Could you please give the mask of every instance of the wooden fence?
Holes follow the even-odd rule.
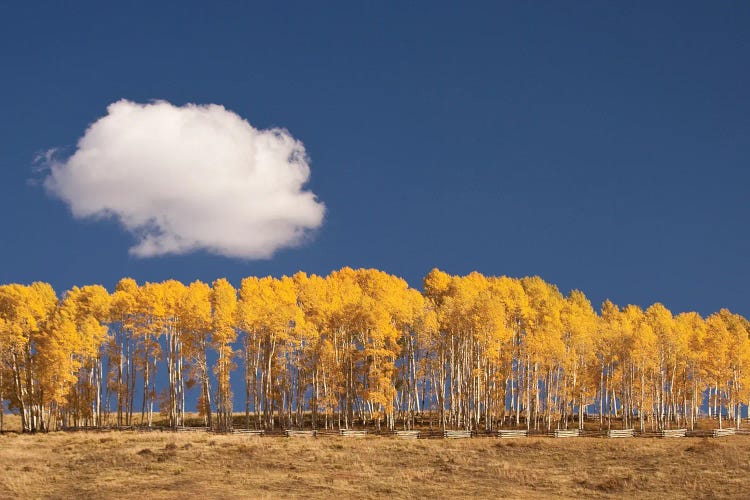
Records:
[[[556,429],[552,435],[556,438],[565,438],[580,437],[580,429]]]
[[[658,432],[659,437],[666,438],[675,438],[686,437],[687,433],[687,429],[665,429]]]
[[[208,432],[209,428],[204,426],[200,427],[180,426],[181,427],[176,427],[174,430],[178,432]]]
[[[607,431],[607,438],[631,438],[635,436],[635,429],[611,429]]]
[[[362,438],[367,436],[368,431],[366,430],[341,429],[340,430],[340,435],[344,437],[355,438]]]
[[[255,436],[264,436],[265,434],[265,430],[261,429],[233,429],[232,433],[235,434]]]
[[[551,432],[520,429],[502,429],[491,431],[445,430],[440,429],[402,430],[328,429],[311,430],[293,429],[278,429],[269,430],[236,428],[230,431],[219,432],[204,426],[180,426],[176,427],[156,426],[133,426],[129,427],[69,427],[60,430],[68,432],[104,432],[129,431],[150,433],[155,432],[168,432],[189,433],[212,432],[226,434],[252,436],[313,438],[332,437],[362,438],[368,436],[391,436],[403,439],[460,439],[488,437],[495,437],[503,439],[532,437],[541,438],[601,437],[610,438],[678,438],[682,437],[695,438],[711,438],[730,437],[736,435],[750,435],[750,429],[736,429],[732,427],[720,429],[698,429],[694,430],[678,429],[650,430],[642,432],[632,429],[587,430],[571,429],[558,429]]]
[[[400,438],[403,439],[418,439],[420,435],[420,431],[416,430],[398,430],[394,432],[395,436]]]
[[[471,431],[465,430],[445,430],[443,437],[447,439],[460,439],[471,438],[472,434]]]
[[[735,435],[736,433],[734,428],[725,428],[721,429],[713,429],[712,433],[712,437],[716,438],[719,437],[723,437]]]
[[[289,429],[285,431],[286,437],[303,438],[314,438],[317,434],[317,430],[293,430]]]
[[[528,436],[528,431],[524,429],[525,430],[497,430],[497,437],[506,439],[509,438],[524,438]]]

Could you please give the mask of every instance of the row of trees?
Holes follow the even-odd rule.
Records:
[[[155,411],[161,412],[171,427],[184,424],[188,390],[199,393],[197,408],[206,425],[225,430],[233,426],[234,388],[243,386],[246,427],[349,427],[356,425],[490,429],[505,425],[541,429],[583,426],[585,414],[595,415],[601,426],[664,428],[673,425],[694,426],[701,407],[707,407],[709,415],[739,423],[742,404],[750,398],[750,322],[724,309],[705,318],[692,312],[675,315],[658,302],[645,310],[633,305],[621,308],[606,300],[598,314],[583,293],[575,290],[566,296],[540,278],[487,277],[477,273],[456,277],[434,269],[424,280],[423,293],[409,287],[404,280],[377,270],[344,268],[325,277],[298,273],[291,277],[244,278],[238,290],[223,278],[210,285],[198,281],[185,285],[175,280],[139,285],[132,279],[122,279],[112,294],[99,285],[72,288],[59,298],[46,283],[0,285],[0,402],[20,414],[24,431],[49,430],[63,426],[152,425]]]

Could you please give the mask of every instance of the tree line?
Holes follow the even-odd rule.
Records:
[[[236,290],[226,279],[186,284],[173,280],[138,285],[132,278],[121,279],[112,294],[100,285],[73,287],[59,297],[48,283],[0,285],[0,403],[20,415],[23,431],[47,431],[63,427],[153,425],[155,412],[161,412],[170,427],[184,425],[186,413],[195,409],[208,427],[231,430],[236,399],[243,402],[246,428],[347,428],[357,425],[391,428],[430,427],[491,430],[504,426],[544,429],[582,427],[587,413],[594,416],[602,428],[614,425],[653,429],[695,425],[702,406],[723,425],[724,418],[739,426],[741,409],[750,397],[750,322],[725,309],[704,318],[693,311],[674,315],[659,302],[644,310],[636,305],[620,307],[606,300],[598,313],[583,293],[575,290],[566,295],[539,277],[452,276],[436,269],[425,276],[422,293],[402,279],[378,270],[343,268],[324,277],[300,272],[291,277],[246,277]],[[197,408],[186,407],[186,392],[195,387],[199,393]],[[237,387],[245,388],[242,396],[232,394]]]

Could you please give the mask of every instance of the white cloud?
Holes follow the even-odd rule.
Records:
[[[277,249],[298,245],[309,232],[322,225],[325,207],[312,192],[302,189],[311,174],[303,144],[283,129],[258,130],[236,114],[218,105],[188,105],[180,107],[161,101],[143,105],[121,99],[107,107],[108,114],[92,124],[79,141],[75,153],[64,161],[47,160],[50,170],[43,183],[49,193],[67,203],[76,218],[116,217],[139,241],[129,251],[139,257],[187,253],[198,250],[239,258],[269,258]]]

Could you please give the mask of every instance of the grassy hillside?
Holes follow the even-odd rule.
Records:
[[[393,438],[350,439],[335,437],[313,439],[265,438],[230,435],[119,432],[115,433],[54,433],[46,435],[0,435],[0,497],[86,497],[165,498],[204,492],[205,498],[228,498],[238,495],[260,497],[400,496],[405,497],[491,497],[503,496],[564,497],[665,497],[693,496],[746,497],[750,484],[750,437],[663,440],[649,439],[613,440],[590,438],[567,440],[532,438],[518,441],[493,439],[404,441]]]

